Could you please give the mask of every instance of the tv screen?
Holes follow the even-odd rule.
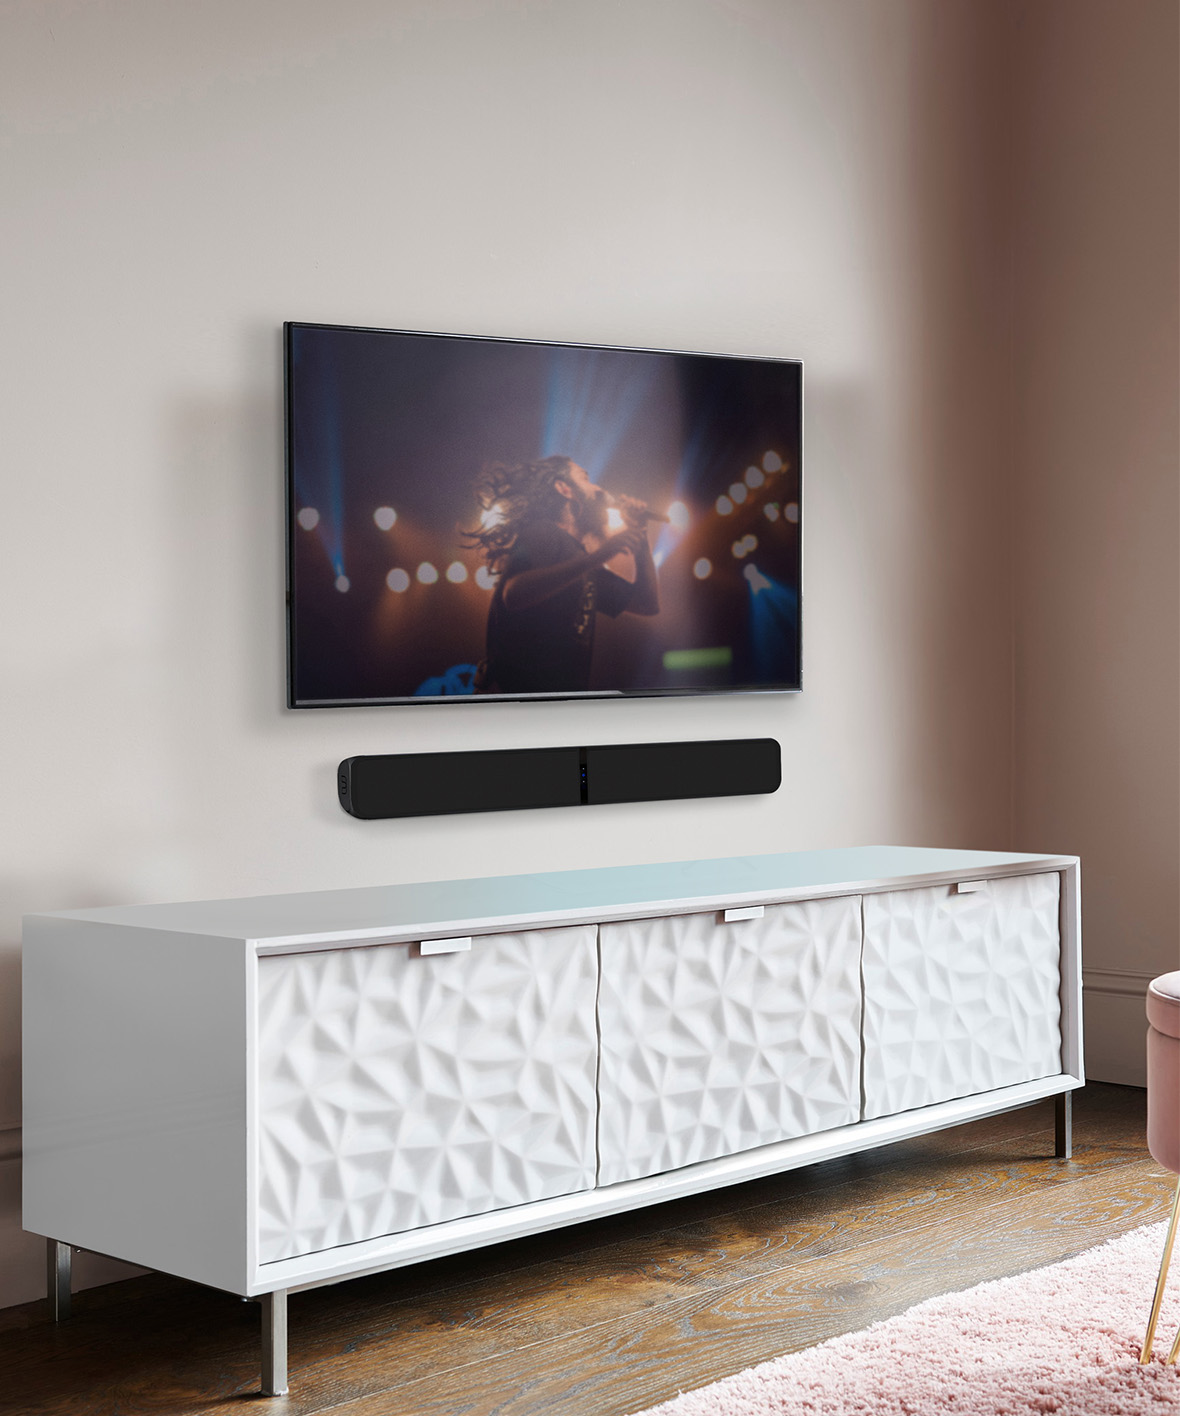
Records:
[[[494,339],[289,323],[286,332],[289,704],[304,707],[491,699],[541,699],[798,690],[800,684],[802,365],[797,361]]]

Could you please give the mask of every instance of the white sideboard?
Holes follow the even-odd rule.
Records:
[[[790,1168],[1058,1096],[1058,1154],[1068,1153],[1068,1092],[1082,1084],[1078,863],[1075,857],[869,847],[27,916],[24,937],[24,1227],[49,1239],[50,1297],[59,1316],[68,1310],[70,1247],[86,1248],[263,1301],[263,1390],[286,1389],[286,1293]]]

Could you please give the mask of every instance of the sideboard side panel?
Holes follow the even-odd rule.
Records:
[[[246,1291],[246,946],[243,941],[31,915],[25,920],[23,971],[24,1124],[23,1224],[35,1233],[231,1291]]]
[[[1081,910],[1080,865],[1075,862],[1061,872],[1061,906],[1060,911],[1061,945],[1062,1062],[1063,1070],[1082,1083],[1085,1079],[1082,995]]]

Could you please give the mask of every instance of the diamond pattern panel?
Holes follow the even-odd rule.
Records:
[[[761,919],[726,924],[714,913],[604,925],[601,929],[599,1184],[615,1183],[856,1121],[859,1117],[860,1005],[860,910],[858,897],[768,907]]]
[[[956,894],[947,886],[865,895],[864,1117],[869,1119],[1058,1073],[1061,1069],[1060,1002],[1059,874],[1047,873],[989,881],[976,893]]]
[[[262,958],[259,965],[259,1259],[267,1262],[592,1187],[595,1179],[596,929],[588,926],[477,938],[470,952],[421,957],[411,945],[387,945]]]

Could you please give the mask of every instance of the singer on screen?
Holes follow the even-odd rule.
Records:
[[[534,462],[488,468],[477,483],[476,494],[483,509],[479,529],[468,533],[468,546],[479,549],[498,580],[489,609],[485,659],[476,680],[476,692],[502,694],[586,691],[589,687],[597,614],[655,616],[659,611],[658,580],[645,526],[652,515],[642,503],[626,497],[611,497],[568,457],[556,456]],[[612,505],[621,513],[622,529],[611,533],[609,513]]]

